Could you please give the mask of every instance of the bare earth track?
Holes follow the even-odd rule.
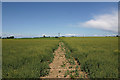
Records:
[[[59,45],[58,49],[56,49],[54,53],[52,54],[54,54],[54,58],[52,63],[49,64],[50,68],[50,71],[48,76],[42,77],[40,78],[72,78],[70,77],[74,78],[72,77],[77,78],[87,78],[87,74],[86,73],[81,71],[80,67],[77,67],[81,65],[78,65],[77,61],[74,59],[75,64],[73,65],[70,64],[68,60],[69,59],[66,59],[65,55],[66,53],[65,48],[63,42],[60,42]]]

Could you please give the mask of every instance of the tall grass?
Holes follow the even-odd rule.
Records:
[[[45,38],[43,39],[6,39],[2,41],[3,47],[2,45],[3,53],[2,51],[3,61],[2,66],[3,70],[2,77],[5,78],[38,78],[42,76],[48,75],[49,71],[49,63],[51,63],[53,59],[54,55],[53,57],[53,51],[57,48],[59,40],[54,38]]]
[[[77,37],[73,38],[61,38],[64,42],[66,46],[70,49],[72,57],[73,56],[77,61],[78,59],[78,61],[81,66],[82,71],[88,72],[87,73],[89,78],[118,78],[118,52],[119,54],[118,47],[118,38],[114,37],[97,37],[91,38],[93,37],[88,37],[84,38],[86,37],[80,38]]]

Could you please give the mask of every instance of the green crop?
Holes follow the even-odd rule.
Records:
[[[57,47],[59,42],[59,39],[51,38],[43,38],[45,39],[41,38],[43,39],[8,39],[2,40],[3,47],[2,45],[3,50],[2,55],[3,60],[2,67],[3,68],[2,73],[3,71],[2,76],[4,78],[40,78],[42,76],[48,75],[49,73],[49,63],[51,63],[54,57],[53,52]]]
[[[39,78],[43,76],[48,75],[49,73],[50,68],[49,65],[52,61],[54,57],[54,55],[53,53],[58,47],[59,42],[63,42],[64,44],[65,50],[66,51],[65,56],[70,64],[75,65],[74,59],[75,60],[77,60],[78,66],[76,66],[76,70],[80,67],[82,71],[86,72],[89,79],[90,78],[118,78],[118,55],[120,52],[118,49],[118,38],[116,37],[69,37],[70,38],[66,37],[62,38],[51,38],[31,39],[6,39],[2,40],[2,77],[5,78]],[[75,73],[75,75],[70,74],[70,77],[73,78],[79,75],[79,73],[78,71],[74,71]],[[66,72],[64,76],[66,77],[68,74],[68,72]]]
[[[66,57],[70,58],[69,57],[70,55],[76,59],[79,64],[80,66],[81,64],[81,70],[86,72],[89,78],[118,78],[118,53],[120,53],[118,49],[118,38],[116,37],[80,37],[82,38],[78,37],[73,37],[69,38],[61,38],[61,41],[62,39],[65,45],[71,52],[71,54],[67,53],[66,52]]]

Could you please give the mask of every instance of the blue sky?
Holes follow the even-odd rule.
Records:
[[[2,7],[2,30],[3,36],[8,36],[13,35],[16,37],[26,37],[41,36],[44,34],[50,36],[55,36],[59,33],[61,33],[61,35],[70,36],[74,35],[79,36],[84,36],[82,35],[89,36],[112,35],[117,34],[117,25],[116,27],[117,22],[117,18],[116,14],[118,9],[118,3],[116,2],[17,2],[11,3],[13,2],[3,2]]]

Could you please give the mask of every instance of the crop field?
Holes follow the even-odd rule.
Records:
[[[5,78],[38,78],[47,76],[47,78],[51,78],[52,76],[56,76],[52,78],[60,77],[61,79],[60,75],[63,75],[63,77],[68,77],[69,73],[71,77],[74,77],[71,72],[73,72],[69,70],[72,68],[74,70],[74,67],[80,67],[81,72],[78,69],[75,76],[79,77],[79,74],[82,73],[88,78],[118,78],[118,53],[120,53],[118,50],[118,38],[116,37],[61,37],[59,38],[49,38],[29,39],[3,39],[2,42],[2,77]],[[67,73],[63,71],[66,69]],[[68,61],[70,63],[67,63],[67,59]],[[61,70],[57,71],[59,67],[59,69]],[[56,69],[56,73],[55,70],[52,69]],[[73,71],[74,74],[75,71]],[[65,54],[65,58],[64,56]],[[71,61],[70,59],[71,57]]]
[[[118,48],[118,38],[114,37],[87,37],[83,38],[85,37],[79,38],[74,37],[72,38],[61,38],[65,44],[67,48],[68,47],[70,50],[72,52],[67,54],[70,55],[74,57],[80,65],[81,66],[81,70],[87,72],[88,76],[88,78],[118,78],[118,51],[119,53]]]
[[[59,41],[58,39],[52,38],[47,39],[49,38],[44,39],[44,38],[42,39],[8,39],[2,40],[2,45],[3,43],[2,50],[3,48],[2,56],[3,60],[2,65],[3,70],[1,71],[3,72],[2,75],[3,78],[40,78],[40,76],[43,76],[48,74],[49,72],[49,66],[48,64],[52,62],[54,55],[53,56],[53,51],[57,48]]]

